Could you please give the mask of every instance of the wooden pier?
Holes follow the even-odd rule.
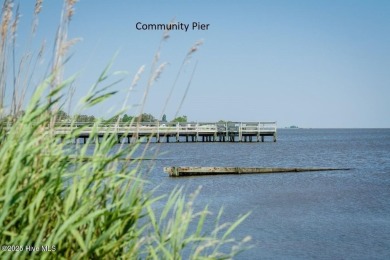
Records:
[[[283,173],[302,172],[325,171],[350,170],[350,168],[279,168],[269,168],[247,167],[164,167],[164,171],[169,174],[170,177],[194,176],[205,175],[211,175],[234,174],[254,174],[277,173]]]
[[[102,138],[106,133],[110,134],[117,135],[119,143],[125,142],[128,143],[135,142],[140,139],[152,142],[177,142],[264,142],[266,138],[276,143],[277,139],[277,135],[276,122],[239,122],[217,123],[194,123],[196,122],[177,123],[167,122],[169,123],[153,122],[141,122],[143,123],[125,124],[102,124],[98,125],[83,123],[75,123],[72,125],[58,124],[55,129],[56,136],[64,136],[68,134],[73,130],[77,128],[82,128],[77,139],[82,139],[84,144],[90,136],[95,132],[95,137]]]

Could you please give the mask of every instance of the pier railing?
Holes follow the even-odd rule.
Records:
[[[151,133],[164,132],[184,132],[182,133],[191,132],[211,132],[209,133],[228,132],[276,132],[276,122],[229,122],[225,123],[195,122],[152,122],[128,123],[101,123],[79,122],[69,123],[71,122],[59,122],[55,124],[56,131],[70,131],[70,130],[82,127],[86,131],[96,128],[100,131],[121,132],[147,132]]]
[[[66,122],[58,122],[55,128],[56,134],[60,135],[64,135],[77,128],[83,128],[79,136],[88,137],[94,131],[101,135],[107,133],[116,134],[121,137],[155,137],[159,143],[161,137],[166,137],[168,143],[170,137],[176,137],[176,141],[179,142],[181,137],[185,137],[187,142],[189,137],[193,141],[205,140],[208,141],[248,141],[252,141],[252,137],[257,137],[257,141],[264,141],[264,136],[273,136],[274,141],[276,141],[276,122],[187,122],[152,122],[112,123],[99,123],[77,122],[72,123]]]

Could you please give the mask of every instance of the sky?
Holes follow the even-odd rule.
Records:
[[[186,115],[190,121],[209,122],[221,120],[240,121],[277,121],[279,127],[297,126],[307,128],[390,128],[390,1],[384,0],[361,1],[357,0],[323,1],[298,0],[294,1],[272,0],[241,1],[235,0],[214,1],[206,0],[154,0],[80,0],[75,6],[75,13],[69,28],[69,38],[80,39],[69,51],[70,58],[65,68],[65,77],[78,73],[74,85],[76,89],[70,112],[75,111],[78,102],[88,91],[103,69],[112,61],[110,82],[124,78],[112,88],[120,92],[110,100],[84,112],[100,117],[107,117],[120,109],[134,77],[141,66],[146,66],[141,79],[130,95],[127,114],[136,114],[141,108],[140,104],[150,77],[153,59],[159,47],[164,32],[160,30],[137,30],[136,24],[166,24],[173,20],[177,23],[190,24],[195,23],[209,24],[208,30],[175,30],[169,32],[169,38],[161,44],[158,65],[168,62],[160,76],[150,89],[143,111],[158,117],[165,113],[169,121],[176,115]],[[55,34],[59,21],[63,1],[49,1],[45,0],[39,19],[39,26],[35,40],[37,50],[44,38],[48,46],[46,61],[49,62]],[[35,0],[20,1],[21,20],[18,36],[20,52],[30,30],[31,16]],[[199,39],[204,43],[186,60],[187,52]],[[42,63],[42,71],[48,66]],[[173,87],[173,94],[168,98]]]

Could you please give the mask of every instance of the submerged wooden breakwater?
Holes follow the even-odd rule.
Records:
[[[264,142],[266,137],[270,137],[273,142],[276,142],[277,138],[276,122],[238,122],[216,123],[195,123],[193,122],[183,123],[141,122],[143,123],[125,124],[101,124],[97,125],[84,123],[75,123],[71,125],[67,125],[64,123],[58,124],[55,129],[55,134],[60,137],[68,134],[76,129],[81,128],[77,139],[82,139],[84,144],[93,135],[97,143],[105,134],[116,135],[119,143],[124,142],[131,143],[141,139],[145,139],[145,141],[156,142],[211,142]]]
[[[170,177],[192,176],[205,175],[235,174],[254,174],[277,173],[300,172],[325,171],[348,170],[351,168],[268,168],[246,167],[164,167],[164,171],[169,174]]]

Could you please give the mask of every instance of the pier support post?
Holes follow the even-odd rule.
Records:
[[[240,123],[239,128],[239,135],[238,133],[239,137],[239,142],[242,142],[242,136],[243,138],[242,133],[242,123]]]
[[[224,141],[225,143],[225,138],[226,136],[226,140],[228,140],[229,136],[229,134],[228,125],[226,121],[225,125],[225,129],[226,135],[224,137]]]

